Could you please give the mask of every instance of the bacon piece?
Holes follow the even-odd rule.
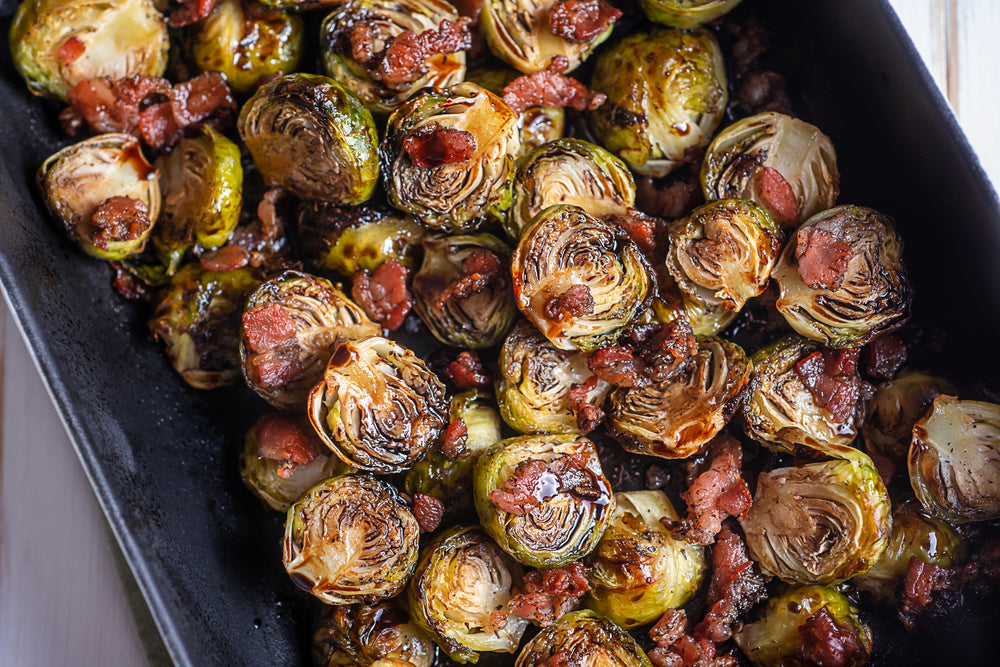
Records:
[[[793,226],[798,224],[799,220],[798,202],[794,192],[789,184],[780,172],[770,167],[762,166],[757,171],[756,175],[759,180],[759,195],[762,201],[768,208],[776,213],[782,222]]]
[[[590,401],[588,395],[598,381],[597,376],[590,376],[585,383],[572,385],[567,398],[569,410],[575,415],[579,429],[585,433],[595,430],[604,418],[604,412],[600,405],[596,405]]]
[[[93,213],[91,219],[92,226],[97,230],[90,239],[94,246],[103,250],[107,250],[110,243],[117,242],[125,242],[139,239],[149,228],[152,223],[149,218],[147,205],[141,200],[120,196],[114,196],[104,201]]]
[[[765,582],[756,565],[749,558],[743,538],[724,524],[712,549],[712,576],[707,597],[710,608],[704,619],[695,627],[693,635],[697,638],[706,638],[717,644],[727,640],[732,636],[732,625],[738,618],[767,597]]]
[[[632,347],[627,345],[621,345],[602,348],[594,352],[588,360],[588,366],[595,376],[604,381],[619,387],[644,387],[649,385],[650,381],[646,374],[646,365],[642,359],[637,358]]]
[[[574,663],[570,663],[570,654],[566,651],[561,650],[549,656],[544,663],[538,666],[540,667],[572,667]]]
[[[463,261],[462,270],[453,277],[451,283],[443,290],[439,294],[435,302],[435,307],[441,309],[445,308],[449,300],[461,300],[483,291],[492,285],[500,286],[496,279],[503,281],[503,262],[498,255],[484,248],[476,248]]]
[[[70,65],[85,53],[85,45],[79,38],[74,35],[65,40],[55,52],[55,56],[64,67]]]
[[[606,95],[589,91],[586,86],[574,79],[564,75],[569,63],[568,59],[562,55],[553,56],[547,69],[528,75],[518,77],[505,86],[502,92],[503,100],[518,114],[533,106],[569,107],[579,111],[594,110],[606,101]]]
[[[551,32],[556,36],[575,43],[582,43],[587,42],[603,32],[622,15],[621,11],[613,7],[603,0],[559,0],[549,9],[549,20]]]
[[[469,389],[489,386],[492,381],[491,377],[486,373],[482,363],[475,351],[467,351],[460,352],[455,361],[450,362],[445,370],[445,374],[458,389]]]
[[[898,612],[900,619],[909,631],[915,631],[926,622],[948,616],[964,602],[960,587],[960,568],[948,568],[925,562],[916,557],[911,557],[908,563],[902,587]]]
[[[796,373],[819,405],[825,408],[841,423],[847,420],[854,410],[861,393],[862,383],[856,372],[856,366],[860,353],[859,347],[845,350],[820,350],[806,356],[796,364]]]
[[[250,254],[247,249],[239,245],[227,245],[214,250],[203,252],[199,257],[199,261],[202,268],[206,270],[217,271],[231,271],[248,265],[250,261]]]
[[[267,191],[257,206],[255,219],[249,224],[242,224],[234,230],[228,242],[229,246],[239,246],[245,249],[249,255],[249,265],[255,267],[263,267],[267,273],[274,273],[287,269],[296,269],[300,267],[299,263],[292,255],[286,232],[286,220],[296,204],[294,198],[287,196],[288,192],[280,188],[274,188]]]
[[[438,528],[442,520],[445,508],[443,502],[436,497],[418,492],[414,494],[413,501],[413,513],[422,532],[432,532]]]
[[[675,537],[696,544],[711,545],[722,527],[723,520],[730,516],[744,516],[750,507],[752,500],[748,485],[741,475],[742,448],[738,440],[727,434],[722,434],[713,440],[708,455],[711,462],[709,468],[695,478],[683,495],[687,508],[687,518],[677,524],[668,526]]]
[[[635,345],[624,344],[600,349],[593,354],[588,361],[589,368],[599,378],[616,386],[625,387],[646,387],[652,382],[664,382],[674,375],[697,350],[697,342],[688,320],[680,318],[667,324],[636,328],[631,335]]]
[[[170,14],[168,18],[168,25],[173,28],[180,28],[197,22],[209,16],[217,3],[217,0],[178,0],[180,6],[174,9]]]
[[[289,478],[299,467],[311,464],[323,451],[323,445],[310,426],[280,413],[271,413],[261,418],[255,428],[255,436],[259,455],[265,458],[282,462],[276,472],[281,478]]]
[[[864,359],[864,369],[867,374],[879,380],[890,380],[894,378],[899,370],[906,361],[908,356],[908,348],[901,338],[895,334],[883,334],[871,342],[866,349]]]
[[[825,606],[809,617],[797,631],[801,639],[797,655],[806,664],[818,667],[843,667],[864,663],[869,654],[861,643],[857,633],[852,627],[840,625]]]
[[[449,460],[454,460],[467,457],[470,453],[467,449],[468,433],[468,429],[465,422],[461,417],[452,421],[446,429],[442,439],[441,450],[442,454]]]
[[[265,352],[294,336],[296,332],[296,324],[283,307],[275,303],[253,309],[244,313],[242,319],[244,331],[248,344],[252,351],[259,353]]]
[[[414,300],[406,285],[408,269],[394,258],[385,261],[371,274],[365,270],[360,270],[355,274],[352,290],[352,296],[356,302],[360,304],[372,319],[379,321],[386,330],[394,330],[401,326],[404,319],[413,306]]]
[[[277,347],[262,353],[255,354],[248,364],[248,371],[253,382],[261,387],[270,388],[280,387],[300,374],[303,368],[299,359],[297,347],[293,345],[286,345]]]
[[[578,608],[582,597],[591,590],[586,575],[586,567],[578,561],[564,567],[532,571],[525,574],[523,581],[523,591],[514,595],[508,603],[508,611],[513,615],[524,618],[541,627],[548,627],[564,614]]]
[[[352,58],[367,69],[372,79],[380,82],[391,90],[403,92],[430,70],[428,60],[435,55],[454,53],[467,50],[473,46],[470,27],[475,21],[471,17],[463,16],[454,22],[443,20],[437,29],[429,29],[418,34],[407,30],[385,41],[383,49],[379,52],[374,51],[376,39],[373,29],[367,22],[361,21],[353,25],[347,35]]]
[[[151,300],[152,294],[143,282],[132,273],[124,268],[123,264],[116,262],[110,262],[114,272],[114,276],[112,282],[112,287],[122,296],[130,301],[143,302],[147,302]]]
[[[550,498],[561,493],[569,493],[577,498],[594,500],[602,496],[602,488],[594,473],[586,465],[586,461],[578,452],[547,461],[532,459],[523,461],[518,464],[511,476],[506,479],[502,487],[490,492],[489,498],[497,508],[515,516],[523,516]]]
[[[841,285],[853,252],[851,246],[829,231],[809,227],[799,229],[797,235],[796,258],[798,262],[798,272],[802,280],[813,289],[838,289]]]
[[[422,169],[435,168],[446,165],[466,162],[474,156],[477,146],[475,137],[469,132],[435,124],[423,127],[405,137],[403,141],[403,149],[409,156],[415,167]]]
[[[662,222],[634,208],[629,208],[626,215],[611,214],[603,219],[622,228],[633,242],[638,246],[641,251],[648,255],[652,255],[656,249],[656,232],[658,227],[662,226]]]
[[[652,663],[658,667],[734,667],[738,664],[733,657],[728,655],[717,656],[716,644],[705,638],[698,639],[689,634],[687,615],[683,609],[668,609],[648,633],[656,646],[648,655]]]
[[[584,284],[574,284],[561,295],[552,297],[545,303],[544,310],[547,317],[554,320],[562,320],[567,315],[574,317],[581,317],[592,314],[595,305],[592,295],[588,286]]]

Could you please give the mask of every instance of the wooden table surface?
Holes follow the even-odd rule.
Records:
[[[142,665],[146,660],[142,645],[132,624],[98,505],[17,328],[4,307],[0,313],[0,421],[0,623],[0,665],[21,667]],[[939,85],[946,94],[994,183],[1000,185],[1000,121],[996,120],[1000,102],[1000,3],[996,0],[896,0],[892,2]]]

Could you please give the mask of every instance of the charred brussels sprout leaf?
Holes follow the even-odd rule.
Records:
[[[730,342],[716,339],[705,339],[699,343],[698,352],[685,368],[665,382],[653,383],[645,387],[615,388],[608,396],[608,423],[610,432],[628,451],[671,459],[686,458],[699,452],[726,424],[738,408],[752,371],[752,364],[740,347]]]
[[[579,206],[595,217],[617,214],[624,215],[635,202],[635,185],[631,174],[622,162],[599,146],[577,139],[566,138],[545,144],[534,150],[520,165],[515,180],[512,208],[505,221],[505,228],[511,238],[516,239],[535,216],[550,205],[563,204]]]
[[[102,134],[66,147],[49,157],[38,171],[38,181],[49,209],[58,219],[67,235],[87,254],[101,259],[118,260],[137,254],[143,250],[159,214],[161,203],[160,181],[158,172],[143,156],[138,139],[126,134]],[[115,215],[104,221],[99,212],[107,203],[132,199],[142,214],[133,220],[118,219]]]
[[[647,263],[637,246],[615,225],[590,215],[579,207],[561,205],[550,207],[541,212],[523,232],[512,258],[512,270],[516,303],[521,311],[558,349],[592,351],[615,340],[636,315],[644,310],[655,288]]]
[[[371,195],[378,181],[377,135],[371,114],[356,95],[339,83],[326,77],[306,74],[295,74],[279,78],[259,88],[243,106],[238,121],[239,132],[264,180],[269,186],[285,188],[303,197],[342,205],[364,203]]]
[[[614,506],[610,485],[602,470],[594,444],[586,438],[572,435],[549,435],[514,438],[498,442],[478,460],[474,472],[474,488],[476,509],[483,527],[500,546],[522,563],[536,567],[558,567],[575,561],[589,553],[596,545],[608,524]]]
[[[357,339],[380,334],[380,326],[369,319],[363,310],[327,280],[295,271],[286,271],[264,283],[248,297],[242,319],[243,324],[240,350],[245,381],[261,397],[277,408],[298,411],[303,411],[310,391],[321,380],[330,355],[331,346],[340,338]]]
[[[149,322],[149,326],[153,337],[165,343],[167,355],[174,367],[187,383],[198,389],[211,389],[229,384],[240,378],[239,319],[244,299],[261,281],[259,271],[248,267],[226,272],[202,270],[198,264],[189,264],[181,269],[173,276]]]
[[[586,605],[627,629],[653,622],[668,609],[683,606],[701,586],[706,567],[702,547],[673,538],[660,519],[665,518],[677,521],[679,517],[664,492],[657,490],[615,493],[615,508],[608,527],[594,551],[589,557],[588,579],[592,589],[587,599]]]
[[[927,510],[951,523],[1000,519],[1000,405],[978,401],[960,400],[952,396],[940,395],[934,399],[931,410],[914,425],[912,443],[909,451],[908,464],[911,485],[919,501]]]
[[[768,210],[780,225],[794,227],[819,212],[833,207],[839,194],[839,174],[834,147],[830,139],[811,124],[776,112],[765,112],[740,120],[719,133],[708,148],[702,165],[701,178],[704,195],[707,201],[733,197],[751,200]]]
[[[506,607],[521,579],[521,567],[498,548],[480,528],[456,526],[440,536],[424,549],[407,593],[409,606],[417,622],[453,660],[462,663],[477,662],[480,652],[515,652],[528,622],[516,616],[506,614]]]
[[[296,585],[328,604],[341,605],[356,603],[372,604],[401,593],[416,565],[419,545],[418,522],[393,486],[366,475],[344,475],[326,480],[311,489],[288,510],[282,554],[285,568]]]
[[[855,347],[865,344],[883,331],[899,323],[908,316],[912,294],[901,259],[902,241],[896,232],[891,218],[872,209],[858,206],[841,206],[813,216],[798,229],[787,244],[772,274],[780,289],[777,307],[792,328],[801,334],[834,348]]]
[[[368,667],[376,663],[382,665],[389,661],[400,661],[412,667],[433,667],[437,656],[436,644],[411,620],[407,610],[396,600],[372,605],[325,606],[313,635],[313,662],[318,667],[333,667],[340,664],[338,654],[346,654],[349,665]]]
[[[734,633],[735,642],[755,667],[784,667],[790,665],[811,665],[826,664],[823,651],[828,643],[835,643],[840,659],[836,664],[846,667],[860,667],[866,663],[873,644],[871,629],[860,619],[858,611],[847,597],[835,588],[824,586],[801,586],[789,588],[781,594],[771,598],[762,611],[758,620],[744,625]]]
[[[590,113],[590,125],[601,143],[628,163],[633,170],[643,175],[664,176],[683,163],[685,149],[706,146],[722,117],[727,103],[726,82],[721,52],[715,38],[708,32],[701,30],[689,32],[669,29],[658,29],[653,32],[631,35],[598,57],[590,88],[607,94],[607,102]]]
[[[209,250],[224,245],[239,221],[242,204],[242,170],[239,148],[222,134],[208,126],[201,126],[192,134],[182,138],[173,151],[157,160],[164,192],[163,213],[153,238],[159,256],[171,271],[176,270],[187,251],[196,244]]]
[[[466,82],[447,88],[427,88],[417,93],[391,116],[381,148],[381,156],[386,188],[392,205],[412,214],[427,227],[448,231],[467,231],[478,227],[488,217],[497,217],[509,207],[515,166],[514,161],[519,149],[518,115],[496,95],[475,84]]]
[[[360,341],[340,340],[335,344],[324,377],[309,394],[308,409],[311,422],[326,444],[347,463],[362,470],[386,474],[404,471],[425,454],[448,425],[448,406],[444,385],[413,352],[390,340],[375,336]]]
[[[545,629],[530,641],[519,655],[514,667],[531,667],[554,664],[571,664],[575,667],[652,667],[650,660],[629,634],[609,620],[589,610],[566,613],[554,624]],[[567,663],[558,662],[559,656],[572,661]]]
[[[68,89],[87,79],[101,77],[116,79],[137,75],[161,76],[165,70],[169,43],[165,21],[151,0],[123,0],[111,3],[101,0],[24,0],[18,8],[10,27],[9,42],[14,64],[33,94],[50,96],[65,100]]]
[[[563,138],[566,122],[564,109],[560,107],[532,106],[520,113],[518,123],[520,142],[517,158],[519,161],[541,145]],[[517,72],[504,68],[493,69],[479,68],[468,73],[465,79],[478,84],[496,94],[502,95],[503,88],[518,76]]]
[[[898,465],[905,465],[911,442],[913,426],[930,408],[934,398],[941,394],[954,395],[955,387],[948,380],[920,372],[909,372],[879,386],[867,407],[868,414],[862,426],[862,432],[866,446],[870,452],[876,452],[889,458]]]
[[[698,27],[716,19],[732,10],[742,0],[639,0],[640,5],[646,14],[652,21],[677,28],[689,29]]]
[[[262,79],[295,71],[298,65],[303,41],[303,22],[297,15],[264,6],[253,0],[219,0],[211,14],[199,24],[192,40],[191,51],[194,63],[201,71],[212,71],[224,74],[231,89],[241,95],[251,93]]]

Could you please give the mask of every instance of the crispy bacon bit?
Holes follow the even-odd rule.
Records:
[[[252,351],[259,353],[265,352],[277,346],[295,335],[296,327],[294,320],[290,317],[283,307],[278,304],[271,304],[266,306],[258,307],[244,313],[242,320],[244,330],[248,344]]]
[[[682,539],[695,544],[708,545],[713,543],[722,526],[723,520],[730,516],[744,516],[750,507],[752,500],[748,485],[741,475],[742,448],[738,440],[727,434],[722,434],[713,440],[708,455],[711,462],[708,468],[695,478],[683,495],[688,514],[687,518],[675,525],[669,526],[675,538]]]
[[[528,620],[541,627],[546,627],[554,623],[562,615],[579,607],[580,600],[590,589],[586,576],[586,567],[579,560],[565,567],[530,571],[523,578],[523,591],[514,595],[508,603],[508,609],[511,614]]]
[[[112,287],[122,296],[130,301],[147,302],[151,300],[152,294],[145,284],[132,273],[125,269],[121,263],[115,262],[110,262],[114,272],[114,277],[112,283]]]
[[[647,387],[650,381],[646,374],[646,365],[644,361],[636,356],[632,347],[628,345],[621,345],[602,348],[593,353],[588,361],[589,369],[600,379],[619,387]]]
[[[495,632],[504,629],[507,625],[509,621],[509,615],[507,612],[500,610],[491,610],[489,617],[489,627]]]
[[[724,525],[712,550],[712,577],[708,592],[709,612],[694,630],[694,637],[711,639],[715,644],[728,640],[732,634],[731,626],[738,618],[767,597],[765,582],[756,565],[749,558],[743,538]]]
[[[914,631],[927,621],[948,616],[962,603],[963,599],[960,588],[960,568],[948,568],[925,562],[915,557],[910,558],[903,582],[899,611],[900,618],[909,631]]]
[[[683,609],[668,609],[648,633],[656,646],[648,655],[652,663],[658,667],[733,667],[737,664],[734,658],[728,655],[717,656],[717,649],[714,643],[706,638],[697,639],[689,634],[687,616]]]
[[[656,232],[658,227],[663,225],[661,221],[634,208],[629,208],[626,215],[606,215],[605,220],[622,228],[633,242],[638,246],[641,251],[648,255],[654,254],[656,247]]]
[[[413,501],[413,513],[422,532],[432,532],[438,528],[442,520],[445,508],[443,502],[436,497],[418,492],[414,494]]]
[[[799,221],[798,201],[793,190],[781,173],[771,167],[761,166],[756,171],[756,177],[758,178],[759,194],[763,203],[781,219],[778,221],[792,226],[797,225]]]
[[[538,667],[572,667],[573,663],[570,662],[570,654],[566,651],[560,651],[553,654],[548,658]]]
[[[471,17],[463,16],[454,22],[443,20],[437,29],[429,29],[418,34],[407,30],[384,42],[384,48],[379,52],[374,51],[376,39],[375,31],[368,22],[361,21],[353,25],[347,35],[351,57],[368,70],[370,76],[392,90],[401,92],[406,90],[431,69],[427,61],[435,55],[456,53],[471,48],[472,42],[470,27],[475,21]]]
[[[449,363],[445,370],[445,374],[458,389],[469,389],[489,386],[492,382],[491,377],[487,374],[479,357],[474,351],[462,351],[455,360]]]
[[[469,132],[435,124],[423,127],[405,137],[403,141],[403,149],[409,156],[415,167],[422,169],[436,168],[446,165],[466,162],[474,156],[477,146],[475,137]]]
[[[806,664],[818,667],[842,667],[864,663],[869,654],[861,643],[857,633],[852,627],[839,624],[825,606],[809,617],[797,630],[801,639],[797,655]]]
[[[503,281],[502,275],[503,263],[498,255],[484,248],[476,248],[463,261],[462,270],[453,277],[451,282],[438,296],[435,302],[435,307],[439,309],[445,308],[449,300],[461,300],[483,291],[495,283],[499,277]]]
[[[85,53],[85,45],[79,38],[74,35],[64,41],[57,50],[55,54],[60,63],[64,66],[70,65]]]
[[[467,457],[470,453],[467,448],[468,434],[468,429],[464,419],[459,418],[452,421],[446,429],[442,440],[441,449],[442,454],[449,460],[454,460]]]
[[[147,205],[141,200],[120,196],[114,196],[104,201],[92,214],[91,224],[97,230],[90,239],[94,246],[103,250],[107,250],[110,243],[132,241],[140,238],[149,228],[152,223],[149,219]]]
[[[856,366],[860,353],[859,347],[845,350],[823,350],[814,352],[799,361],[796,365],[797,374],[819,405],[825,408],[841,423],[847,420],[854,410],[860,396],[862,383],[856,372]]]
[[[688,320],[680,318],[667,324],[636,328],[631,335],[635,345],[625,344],[603,348],[593,353],[588,361],[589,369],[600,379],[620,387],[646,387],[652,382],[664,382],[680,369],[688,359],[697,352],[697,342]]]
[[[895,334],[883,334],[871,342],[866,349],[864,357],[864,369],[867,374],[879,380],[890,380],[894,378],[899,370],[906,361],[908,356],[908,348],[901,338]]]
[[[168,25],[173,28],[180,28],[197,22],[209,16],[217,3],[217,0],[178,0],[180,6],[174,9],[171,13],[168,19]]]
[[[299,467],[308,465],[323,453],[323,445],[311,427],[281,413],[271,413],[260,419],[255,428],[255,436],[259,455],[268,459],[279,461],[281,464],[276,472],[281,478],[289,478]]]
[[[298,262],[292,257],[286,232],[287,220],[296,205],[294,198],[281,188],[272,188],[266,192],[256,208],[256,219],[248,224],[242,224],[235,229],[229,240],[229,245],[239,245],[249,253],[249,264],[254,267],[263,267],[267,273],[274,273],[285,269],[298,268]]]
[[[204,270],[219,271],[231,271],[248,265],[250,261],[250,252],[245,248],[239,245],[227,245],[217,249],[204,252],[199,256],[200,265]]]
[[[461,16],[466,16],[472,18],[475,24],[477,22],[485,0],[456,0],[452,4]]]
[[[550,498],[561,493],[568,493],[578,498],[594,500],[602,496],[602,488],[595,474],[587,467],[585,459],[578,452],[547,461],[533,459],[520,462],[510,477],[504,482],[503,486],[490,492],[489,498],[497,508],[515,516],[524,516]]]
[[[575,284],[560,296],[551,297],[544,306],[545,314],[551,320],[562,320],[568,315],[572,317],[581,317],[592,314],[595,305],[592,295],[588,286],[584,284]]]
[[[573,384],[567,396],[569,410],[576,416],[578,426],[582,432],[587,433],[596,429],[604,418],[604,413],[600,405],[596,405],[589,400],[589,394],[596,385],[599,379],[595,376],[591,376],[583,384]]]
[[[613,7],[603,0],[558,0],[549,11],[549,19],[551,32],[556,36],[575,43],[585,43],[602,33],[622,15],[621,11]]]
[[[796,258],[798,262],[798,272],[802,280],[813,289],[838,289],[841,285],[853,252],[850,245],[829,231],[812,227],[800,228],[797,235]]]
[[[371,274],[365,270],[358,271],[354,277],[352,296],[364,309],[372,319],[379,321],[386,330],[395,330],[400,326],[413,305],[414,299],[405,285],[409,270],[394,258],[385,261]]]
[[[606,101],[606,95],[589,91],[586,86],[574,79],[563,75],[568,67],[569,61],[564,55],[553,56],[547,69],[528,75],[520,76],[509,83],[502,91],[503,100],[518,114],[533,106],[569,107],[579,111],[594,110]]]

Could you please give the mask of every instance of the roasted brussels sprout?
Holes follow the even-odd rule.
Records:
[[[560,107],[540,106],[530,106],[519,114],[518,124],[520,141],[520,146],[517,156],[518,162],[541,145],[563,138],[566,122],[564,109]],[[517,72],[504,68],[494,69],[481,68],[467,72],[466,80],[476,83],[498,95],[502,95],[503,88],[518,76]]]
[[[357,60],[352,32],[358,24],[364,23],[369,31],[368,37],[377,44],[384,43],[407,30],[417,34],[430,30],[437,30],[443,20],[454,22],[458,19],[458,13],[452,5],[444,0],[354,0],[340,3],[324,20],[321,27],[322,57],[326,73],[355,92],[375,115],[387,116],[421,89],[427,87],[447,87],[461,82],[465,77],[466,56],[464,51],[435,55],[426,60],[428,71],[408,84],[389,86],[373,77],[366,64]]]
[[[564,662],[575,667],[652,667],[650,660],[630,635],[612,622],[588,609],[565,614],[554,624],[546,628],[532,639],[522,650],[515,663],[515,667],[534,667],[550,664],[560,664],[551,659],[557,656],[564,656]]]
[[[424,258],[420,270],[413,276],[412,285],[416,312],[435,338],[449,346],[474,349],[489,347],[503,340],[514,324],[519,314],[515,304],[509,277],[505,269],[510,251],[505,243],[491,234],[482,233],[474,235],[449,236],[441,234],[431,234],[423,239]],[[486,283],[488,270],[496,274]]]
[[[409,607],[416,621],[453,660],[462,663],[477,662],[479,652],[515,652],[528,622],[522,618],[504,613],[522,574],[521,567],[498,548],[480,528],[456,526],[441,535],[424,549],[407,594]],[[497,623],[498,611],[506,623]]]
[[[666,259],[666,266],[687,300],[705,304],[707,308],[720,306],[738,312],[748,299],[758,296],[765,290],[781,246],[781,234],[768,212],[750,201],[737,199],[724,199],[708,203],[696,209],[686,218],[672,224],[669,229],[670,244]]]
[[[830,664],[823,659],[830,643],[835,643],[839,659],[836,664],[846,667],[860,667],[866,663],[873,644],[871,630],[860,618],[857,610],[848,598],[834,587],[824,586],[793,586],[768,601],[758,620],[745,624],[734,633],[734,639],[741,650],[755,667],[782,667]]]
[[[270,413],[260,418],[246,433],[240,465],[241,477],[248,488],[271,508],[284,513],[308,489],[323,480],[352,471],[342,461],[328,452],[316,435],[308,420],[301,415]]]
[[[371,114],[355,94],[339,83],[326,77],[299,73],[281,77],[259,88],[243,106],[238,121],[238,130],[264,180],[269,186],[282,187],[303,197],[342,205],[363,203],[372,195],[378,179],[377,135]]]
[[[824,406],[806,383],[810,375],[809,369],[801,364],[817,354],[820,360],[833,354],[814,342],[793,334],[789,334],[757,352],[753,357],[754,370],[742,408],[743,425],[747,436],[775,451],[793,453],[797,444],[823,452],[829,445],[846,446],[851,444],[858,434],[858,427],[864,417],[864,401],[859,400],[861,382],[855,368],[841,369],[842,385],[846,389],[852,381],[855,388],[854,403],[844,392],[830,396],[831,402]]]
[[[570,435],[547,435],[513,438],[498,442],[478,459],[474,472],[475,504],[482,526],[498,544],[520,562],[536,567],[558,567],[580,559],[594,548],[607,526],[614,506],[611,487],[601,468],[594,444],[585,437]]]
[[[201,389],[211,389],[232,383],[240,377],[240,361],[239,344],[241,307],[247,294],[260,284],[262,277],[256,269],[246,267],[231,271],[203,271],[198,263],[193,263],[181,268],[171,279],[149,321],[149,328],[154,338],[166,343],[166,353],[175,369],[189,385]]]
[[[169,44],[165,21],[152,0],[123,0],[112,3],[101,0],[24,0],[16,12],[8,35],[14,65],[34,94],[51,96],[64,100],[69,89],[84,80],[99,77],[117,79],[137,75],[161,76],[165,71]]]
[[[590,215],[577,206],[558,205],[544,209],[523,232],[512,259],[515,300],[519,309],[558,349],[592,351],[603,345],[614,342],[625,327],[646,308],[655,286],[646,261],[638,247],[615,225]]]
[[[859,451],[841,446],[837,450],[842,458],[765,472],[758,477],[756,491],[750,510],[741,520],[751,558],[759,563],[763,571],[787,582],[814,585],[835,584],[867,571],[879,560],[888,542],[891,529],[891,508],[887,490],[870,459]]]
[[[867,343],[883,331],[898,324],[908,316],[911,297],[910,286],[901,259],[902,241],[896,232],[892,219],[872,209],[858,206],[841,206],[813,216],[802,225],[788,242],[772,274],[781,291],[776,306],[792,328],[801,334],[835,348],[856,347]]]
[[[181,139],[173,151],[156,160],[163,186],[163,213],[152,239],[159,255],[171,274],[179,266],[188,250],[196,244],[209,250],[224,245],[239,221],[242,204],[242,170],[239,147],[213,128],[203,125]]]
[[[699,342],[698,352],[684,369],[664,382],[653,383],[645,387],[618,387],[608,395],[607,407],[609,431],[628,451],[671,459],[685,458],[698,453],[726,424],[739,406],[751,375],[753,366],[739,345],[719,339],[706,339]]]
[[[948,380],[916,371],[903,374],[878,386],[874,395],[867,405],[868,414],[862,426],[862,432],[868,452],[876,452],[887,457],[897,464],[905,466],[912,438],[913,425],[928,411],[935,397],[941,394],[955,394],[955,388]]]
[[[518,116],[501,98],[476,84],[466,82],[447,88],[428,88],[417,93],[391,116],[381,148],[381,156],[386,188],[392,205],[413,215],[427,227],[448,231],[466,231],[478,227],[488,216],[497,217],[509,207],[515,166],[514,161],[519,149]]]
[[[602,15],[593,29],[575,35],[569,30],[570,39],[558,26],[558,21],[553,21],[553,11],[558,3],[554,0],[484,0],[479,18],[480,31],[494,54],[523,73],[531,73],[546,69],[556,56],[564,56],[568,61],[567,72],[576,68],[611,34],[614,20],[622,13],[609,7]]]
[[[934,399],[931,410],[915,424],[908,459],[908,466],[911,485],[920,503],[931,513],[952,523],[1000,519],[1000,404],[958,399],[952,396],[940,395]]]
[[[742,0],[639,0],[640,5],[648,17],[653,21],[669,26],[686,29],[695,28],[716,19],[732,10]]]
[[[194,32],[190,49],[194,65],[202,71],[212,71],[224,74],[232,91],[240,95],[251,93],[263,79],[296,71],[303,44],[303,21],[297,15],[261,5],[255,0],[219,0],[209,16],[198,24]]]
[[[48,208],[57,217],[68,236],[87,254],[101,259],[118,260],[137,254],[143,250],[159,214],[161,203],[159,172],[143,156],[138,139],[126,134],[102,134],[66,147],[46,159],[38,173],[38,181]],[[120,205],[124,210],[115,210]]]
[[[343,605],[356,603],[371,604],[394,596],[403,590],[417,563],[419,543],[419,528],[416,519],[393,486],[367,475],[348,474],[328,479],[313,487],[288,509],[283,547],[284,566],[295,585],[328,604]]]
[[[582,352],[561,350],[553,345],[530,323],[523,321],[518,324],[505,341],[501,349],[496,387],[498,403],[502,417],[512,428],[524,434],[580,433],[578,420],[571,407],[570,392],[579,387],[583,387],[586,401],[596,406],[601,406],[610,388],[608,383],[597,378],[588,367],[588,355]]]
[[[590,124],[596,136],[607,149],[621,157],[636,173],[662,177],[681,165],[687,148],[706,146],[722,117],[728,100],[722,55],[714,36],[703,30],[688,32],[670,29],[657,29],[651,33],[634,34],[622,40],[615,48],[602,52],[597,61],[590,88],[606,93],[608,101],[590,113]]]
[[[336,653],[347,654],[347,664],[364,667],[391,661],[399,661],[411,667],[433,667],[437,656],[437,648],[433,641],[412,621],[408,612],[397,600],[370,605],[324,606],[314,633],[312,651],[314,664],[318,667],[333,667],[342,663]]]
[[[680,519],[665,493],[658,490],[615,493],[615,508],[608,527],[596,548],[589,557],[588,579],[591,587],[586,603],[588,607],[602,614],[624,628],[631,628],[656,621],[667,609],[683,606],[701,586],[706,567],[702,547],[673,538],[660,519],[665,518],[675,521]]]
[[[425,454],[448,425],[448,406],[444,385],[413,352],[388,339],[374,336],[360,341],[340,340],[334,344],[325,374],[309,395],[308,411],[311,422],[325,443],[346,463],[362,470],[386,474],[404,471]]]
[[[511,238],[518,239],[522,231],[539,212],[552,205],[563,204],[579,206],[595,217],[613,214],[624,214],[635,204],[635,187],[632,175],[621,161],[599,146],[578,139],[566,138],[545,144],[536,149],[520,164],[515,180],[512,207],[505,221],[505,228]]]
[[[819,212],[833,207],[839,194],[839,175],[834,148],[829,138],[813,125],[777,112],[764,112],[738,121],[721,131],[712,142],[705,155],[701,172],[702,187],[706,200],[737,197],[751,200],[768,210],[779,225],[794,227]]]
[[[332,346],[339,338],[360,339],[380,334],[381,328],[369,319],[363,310],[327,280],[299,272],[288,270],[262,284],[248,297],[242,319],[243,323],[240,350],[244,377],[249,387],[272,405],[280,409],[304,411],[310,391],[322,379]]]

